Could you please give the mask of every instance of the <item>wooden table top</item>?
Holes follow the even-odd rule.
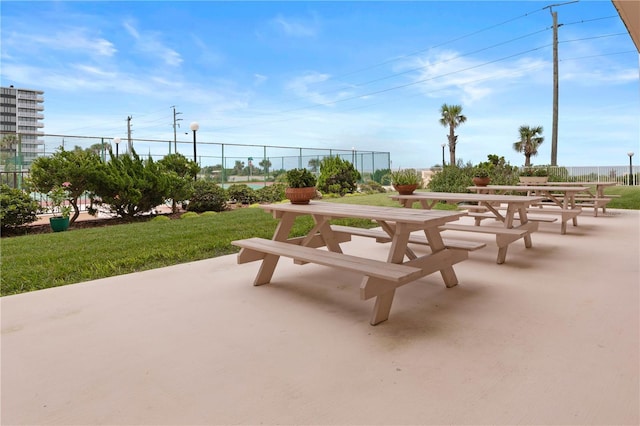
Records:
[[[389,221],[420,225],[426,224],[439,226],[439,224],[457,220],[468,213],[461,211],[409,209],[397,207],[390,207],[363,205],[324,202],[318,201],[312,201],[306,205],[284,203],[278,204],[266,204],[258,206],[266,211],[276,213],[293,213],[297,215],[318,215],[336,218],[355,218],[370,219],[376,221]]]
[[[616,182],[589,182],[585,181],[581,182],[552,182],[548,181],[548,182],[540,184],[535,185],[542,186],[605,186],[603,187],[610,186],[616,186],[619,184]]]
[[[525,203],[532,203],[542,201],[544,197],[535,196],[515,195],[488,194],[468,193],[433,192],[432,192],[416,192],[410,195],[391,195],[390,198],[397,200],[414,200],[418,201],[423,199],[434,200],[439,200],[467,202],[501,202],[508,203],[512,202]]]
[[[548,192],[552,191],[569,192],[580,192],[585,191],[589,189],[588,187],[578,186],[557,186],[535,185],[488,185],[484,187],[472,186],[466,188],[472,190],[484,189],[497,190],[517,191],[521,192],[534,191]]]

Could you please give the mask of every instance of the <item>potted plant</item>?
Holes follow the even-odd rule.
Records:
[[[488,170],[484,168],[478,167],[477,166],[474,170],[474,175],[472,179],[474,185],[477,186],[487,186],[490,182],[490,176]]]
[[[398,169],[397,171],[393,171],[390,175],[392,184],[395,190],[401,195],[408,195],[412,194],[419,185],[421,178],[417,171],[414,169]]]
[[[71,208],[67,203],[69,199],[69,192],[70,182],[64,182],[60,185],[55,185],[47,195],[51,201],[51,205],[50,209],[54,216],[49,219],[53,232],[60,232],[68,229],[70,217]]]
[[[520,171],[519,178],[520,182],[524,184],[530,185],[543,184],[548,181],[548,170],[544,167],[525,167]]]
[[[293,204],[308,204],[311,199],[315,198],[316,194],[316,177],[307,169],[302,168],[300,169],[292,169],[286,172],[285,176],[288,186],[285,190],[285,196]]]

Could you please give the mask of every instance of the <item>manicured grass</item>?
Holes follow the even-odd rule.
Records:
[[[75,283],[210,258],[237,252],[238,248],[229,243],[234,240],[255,237],[271,238],[277,224],[276,220],[259,208],[246,208],[212,215],[208,214],[177,220],[152,221],[118,225],[96,228],[80,229],[57,233],[36,234],[2,239],[0,292],[3,296]],[[296,235],[304,235],[313,225],[311,217],[302,217],[297,220],[292,232]],[[347,220],[339,223],[354,226],[374,226],[370,221]]]
[[[246,208],[217,214],[205,214],[195,217],[178,220],[162,220],[75,230],[65,232],[28,235],[1,239],[0,276],[0,294],[4,296],[162,267],[234,253],[238,251],[237,247],[231,245],[230,241],[256,236],[270,239],[278,222],[259,208]],[[640,187],[621,187],[607,188],[606,194],[621,194],[608,205],[612,208],[640,209]],[[348,196],[341,198],[328,198],[324,201],[344,203],[400,207],[398,203],[390,199],[387,193],[361,196]],[[311,218],[303,216],[297,220],[293,231],[294,235],[304,235],[313,225]],[[376,226],[371,221],[346,219],[334,221],[338,224],[365,227]],[[435,208],[454,209],[456,207],[439,205]]]
[[[636,186],[631,187],[629,186],[617,186],[605,188],[605,195],[620,195],[620,198],[613,198],[611,202],[607,206],[608,208],[640,210],[640,187]]]

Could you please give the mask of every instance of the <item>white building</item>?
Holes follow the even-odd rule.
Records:
[[[8,146],[3,146],[4,156],[13,156],[16,165],[29,165],[42,151],[41,147],[45,142],[38,137],[44,136],[42,119],[44,119],[43,111],[44,91],[9,87],[0,87],[0,131],[3,138],[7,135],[15,135],[15,142]]]

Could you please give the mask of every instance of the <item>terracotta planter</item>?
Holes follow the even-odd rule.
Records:
[[[414,192],[418,185],[416,184],[413,184],[409,185],[393,185],[394,189],[401,195],[410,195]]]
[[[53,232],[60,232],[64,231],[68,229],[69,225],[70,218],[68,217],[52,217],[50,218],[49,218],[51,229],[52,227]]]
[[[487,186],[490,182],[490,177],[473,177],[472,180],[475,186]]]
[[[519,179],[520,183],[527,185],[532,185],[543,184],[547,182],[548,181],[548,177],[547,176],[543,177],[533,176],[520,176]]]
[[[315,198],[316,194],[316,187],[306,187],[304,188],[285,188],[285,195],[288,200],[289,199],[292,204],[308,204],[311,199]]]

